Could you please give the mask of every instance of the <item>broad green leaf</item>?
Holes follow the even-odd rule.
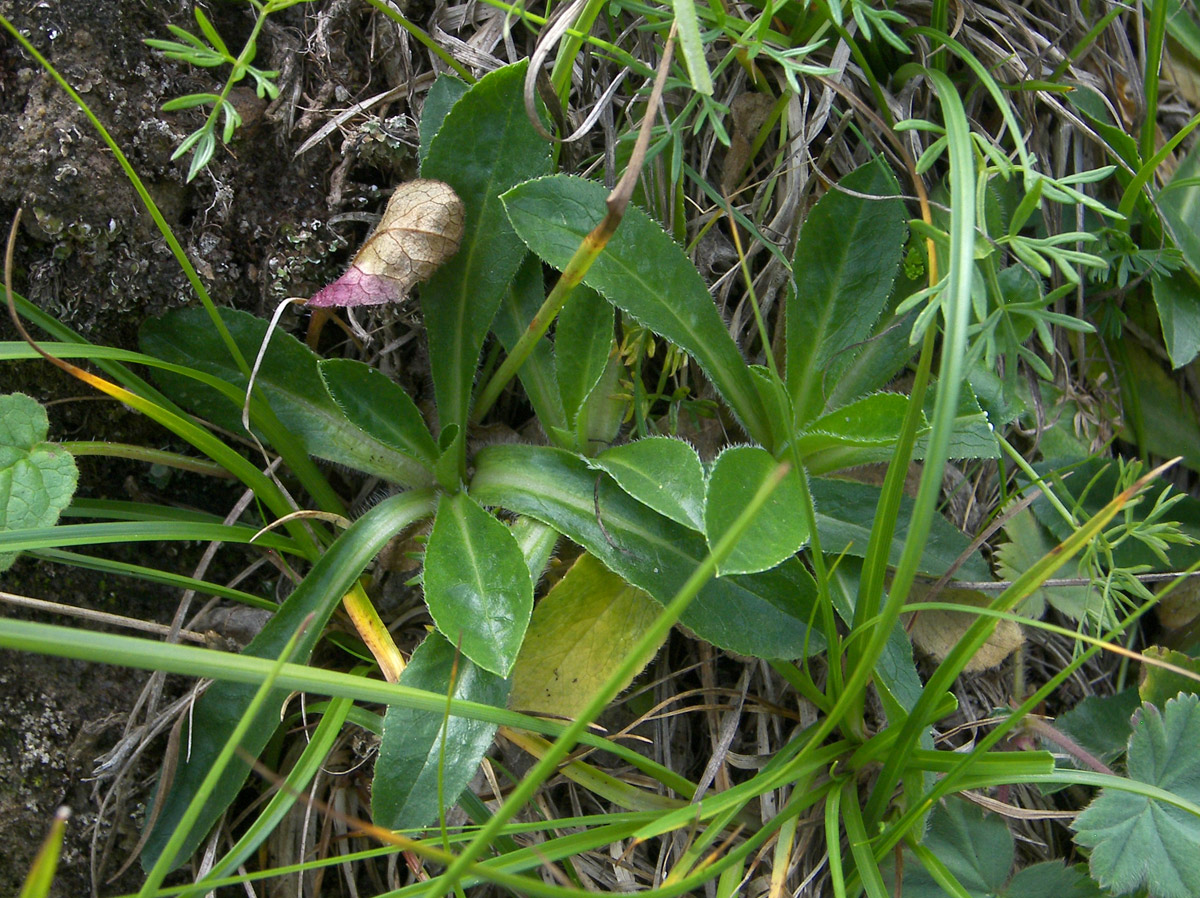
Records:
[[[889,457],[901,430],[908,405],[908,397],[894,393],[877,393],[854,401],[812,421],[796,439],[797,446],[805,461],[806,470],[814,474],[820,474]]]
[[[846,175],[839,184],[853,193],[831,188],[811,210],[800,232],[793,268],[797,288],[787,301],[787,346],[786,383],[795,408],[797,425],[806,424],[821,412],[841,373],[850,366],[861,343],[868,338],[885,306],[903,254],[906,215],[895,178],[880,158]],[[871,200],[860,195],[892,198]]]
[[[475,458],[476,469],[470,492],[478,502],[502,507],[546,522],[600,559],[610,569],[660,602],[669,601],[709,552],[700,534],[654,512],[625,493],[608,478],[590,469],[584,459],[561,450],[521,445],[495,445],[482,450]],[[764,658],[798,658],[807,642],[810,653],[825,647],[820,634],[807,630],[816,595],[815,583],[799,560],[794,560],[759,575],[720,577],[706,584],[684,614],[681,622],[698,636],[728,650]]]
[[[988,422],[1001,428],[1018,419],[1023,412],[1027,411],[1026,395],[1011,395],[1007,389],[1001,376],[979,360],[971,367],[967,375],[967,381],[981,410],[986,414]],[[1043,446],[1043,454],[1048,455]]]
[[[440,426],[466,426],[474,377],[480,350],[502,297],[526,254],[508,222],[498,196],[515,184],[548,172],[550,168],[550,146],[536,133],[524,109],[522,89],[527,62],[522,62],[488,73],[454,104],[430,145],[421,167],[421,176],[449,183],[465,206],[464,238],[452,264],[442,267],[421,290]]]
[[[457,77],[443,73],[435,81],[426,95],[418,126],[419,138],[419,159],[423,161],[428,154],[431,143],[453,105],[468,91],[469,86]]]
[[[1002,817],[985,814],[980,808],[961,799],[950,798],[937,806],[931,814],[923,846],[938,859],[971,898],[1100,898],[1103,894],[1080,869],[1068,867],[1059,862],[1048,862],[1028,867],[1009,878],[1014,858],[1014,841]],[[948,894],[912,852],[905,850],[902,868],[902,889],[895,889],[895,864],[885,863],[881,868],[890,893],[901,894],[906,898],[945,898]]]
[[[528,252],[509,289],[505,292],[493,324],[493,331],[505,349],[510,352],[528,327],[545,298],[544,276],[541,261]],[[548,340],[540,340],[517,373],[542,428],[549,434],[567,427],[559,389],[555,355]]]
[[[1200,174],[1200,153],[1193,146],[1156,198],[1156,206],[1175,243],[1192,271],[1200,272],[1200,235],[1196,232],[1200,225],[1200,187],[1194,181]]]
[[[914,707],[924,688],[916,668],[912,645],[904,631],[902,624],[898,622],[894,628],[876,666],[877,682],[890,722],[896,723]],[[852,556],[842,558],[829,574],[830,594],[836,613],[849,625],[853,623],[854,606],[859,590],[862,565],[861,560]],[[926,747],[933,748],[932,741]]]
[[[1076,89],[1065,95],[1068,102],[1083,114],[1085,118],[1108,145],[1114,157],[1121,160],[1133,171],[1137,171],[1142,165],[1137,140],[1113,122],[1103,98],[1099,92],[1084,84],[1078,84]]]
[[[443,809],[438,805],[439,785],[447,806],[453,805],[475,775],[497,729],[495,724],[453,716],[448,717],[393,704],[386,712],[372,787],[372,813],[375,824],[391,829],[420,829],[432,823]],[[399,681],[399,685],[452,695],[453,698],[504,707],[511,683],[460,656],[453,645],[435,631],[414,652]]]
[[[856,350],[851,361],[832,382],[826,377],[824,388],[828,395],[824,411],[834,410],[860,397],[884,389],[904,370],[920,347],[910,344],[909,335],[918,312],[914,310],[900,318],[887,314],[882,315],[871,335]],[[902,274],[893,290],[893,297],[910,295],[925,284],[907,280]]]
[[[1011,517],[1003,527],[1009,541],[997,547],[995,553],[997,573],[1001,579],[1013,580],[1022,575],[1028,568],[1055,548],[1056,541],[1047,537],[1043,528],[1030,510],[1026,508]],[[1014,611],[1034,619],[1041,619],[1047,603],[1075,621],[1085,621],[1087,617],[1091,588],[1087,586],[1043,586],[1036,588]],[[1073,577],[1079,574],[1078,564],[1072,562],[1073,572],[1068,569]]]
[[[1200,271],[1200,188],[1195,181],[1200,173],[1200,153],[1193,147],[1157,197],[1157,206],[1163,221],[1188,265],[1166,276],[1156,274],[1151,278],[1155,303],[1158,309],[1165,344],[1174,367],[1179,368],[1194,359],[1200,349],[1200,288],[1197,284],[1197,275]]]
[[[580,285],[571,295],[556,321],[554,348],[560,393],[568,427],[574,427],[579,410],[604,373],[610,356],[615,351],[613,308],[590,288]]]
[[[678,245],[643,210],[631,205],[613,236],[584,276],[582,281],[645,326],[683,349],[697,362],[720,394],[758,442],[768,442],[769,430],[760,397],[738,347],[731,338],[697,269]],[[561,174],[523,183],[504,195],[503,201],[512,225],[531,250],[561,271],[586,237],[605,216],[607,190],[599,183]]]
[[[606,450],[588,464],[605,472],[631,496],[663,515],[696,531],[703,532],[705,477],[703,466],[695,450],[687,442],[669,437],[650,437]]]
[[[1002,818],[996,815],[985,815],[980,808],[962,799],[950,798],[940,805],[930,816],[929,828],[922,844],[938,857],[956,879],[973,895],[997,894],[1007,881],[1014,857],[1013,840]],[[934,886],[935,892],[922,889],[922,874],[929,876],[918,864],[905,864],[904,895],[942,894],[940,887]]]
[[[525,516],[519,516],[511,522],[510,529],[523,554],[535,589],[538,581],[549,565],[559,538],[558,532],[544,523]]]
[[[964,459],[971,458],[1000,458],[1000,449],[992,425],[973,393],[969,383],[965,382],[959,386],[958,409],[953,419],[952,430],[948,447],[948,458]],[[913,454],[914,459],[924,459],[930,435],[927,431],[919,436]],[[937,392],[935,380],[933,389],[928,392],[924,412],[931,421]]]
[[[318,370],[328,392],[351,423],[380,441],[429,465],[433,464],[438,456],[437,447],[416,405],[402,388],[373,367],[352,359],[326,359],[318,362]]]
[[[766,413],[768,426],[770,430],[770,441],[763,444],[778,447],[786,446],[796,429],[791,425],[792,417],[785,387],[770,369],[761,365],[751,365],[750,370],[754,384],[758,391]]]
[[[1104,887],[1120,894],[1144,887],[1156,898],[1192,898],[1200,893],[1200,820],[1182,809],[1145,795],[1106,787],[1073,823],[1076,843],[1092,849],[1089,862],[1092,877]],[[1144,704],[1128,746],[1128,775],[1131,780],[1158,787],[1194,803],[1200,802],[1200,754],[1195,750],[1200,741],[1200,697],[1192,694],[1168,701],[1163,711],[1154,705]]]
[[[1050,861],[1032,865],[1021,870],[1014,875],[998,898],[1108,898],[1108,894],[1093,882],[1082,865],[1068,866],[1059,861]]]
[[[856,557],[864,557],[880,494],[879,487],[852,481],[813,477],[810,481],[810,488],[817,511],[817,522],[823,551],[834,556],[843,552]],[[938,514],[932,520],[930,535],[918,569],[920,573],[934,577],[940,577],[969,547],[969,539]],[[908,529],[913,503],[904,497],[888,557],[891,565],[898,563],[903,547],[903,538]],[[977,550],[970,554],[957,572],[957,578],[967,580],[990,580],[991,571]]]
[[[1200,424],[1191,398],[1183,391],[1178,383],[1150,353],[1133,340],[1124,340],[1122,348],[1128,359],[1128,365],[1123,366],[1118,383],[1122,388],[1122,400],[1126,409],[1133,408],[1135,400],[1129,389],[1136,391],[1136,403],[1141,412],[1146,451],[1169,459],[1181,454],[1186,465],[1194,471],[1200,471]],[[1127,415],[1122,420],[1122,437],[1137,444],[1138,438],[1131,422],[1131,416]]]
[[[330,396],[319,373],[319,357],[292,336],[276,328],[255,380],[255,394],[264,396],[283,425],[301,440],[307,453],[403,485],[425,485],[431,480],[427,464],[356,427]],[[193,367],[245,390],[246,378],[232,361],[204,308],[178,309],[143,323],[139,338],[143,352],[172,363]],[[240,406],[212,388],[180,374],[159,370],[153,374],[165,393],[182,406],[228,430],[243,434]],[[245,312],[224,308],[218,311],[245,357],[256,358],[269,323]]]
[[[73,458],[67,450],[46,441],[49,429],[48,414],[38,402],[25,394],[17,393],[0,396],[0,531],[28,530],[51,527],[56,523],[62,510],[69,505],[78,481],[78,472]],[[17,557],[16,553],[0,553],[0,572],[9,569]]]
[[[450,492],[456,492],[461,486],[467,431],[456,424],[444,426],[439,435],[438,442],[440,454],[434,468],[436,481],[442,488]]]
[[[292,659],[296,663],[306,663],[323,631],[327,619],[370,562],[397,532],[433,512],[433,495],[426,491],[409,491],[384,500],[361,517],[339,536],[262,630],[244,650],[244,654],[265,658],[277,657],[299,626],[312,615],[307,627],[297,643]],[[171,784],[142,852],[142,865],[148,870],[153,866],[210,767],[255,694],[257,685],[220,681],[212,685],[195,704],[181,743],[189,749],[180,755]],[[239,792],[251,768],[239,759],[232,762],[208,801],[175,862],[175,866],[187,859]],[[274,733],[287,690],[275,690],[242,745],[249,754],[257,757]]]
[[[1165,276],[1156,274],[1151,277],[1154,300],[1157,308],[1165,345],[1174,368],[1179,368],[1192,361],[1200,350],[1200,288],[1192,271],[1183,269]]]
[[[591,389],[579,410],[575,425],[576,443],[578,450],[586,455],[591,455],[613,444],[619,435],[632,399],[625,393],[621,383],[626,374],[625,365],[615,352],[609,356],[606,366],[595,386]]]
[[[538,603],[513,673],[510,706],[523,712],[575,717],[638,641],[662,609],[647,594],[610,571],[599,561],[585,552],[564,576]]]
[[[1148,658],[1165,662],[1190,672],[1192,677],[1151,664],[1144,664],[1142,680],[1138,689],[1141,700],[1164,708],[1168,701],[1181,694],[1200,693],[1200,659],[1193,658],[1183,652],[1168,649],[1158,646],[1149,646],[1142,653]]]
[[[797,552],[811,536],[804,512],[803,473],[792,468],[779,484],[719,569],[719,575],[755,573],[772,568]],[[761,486],[772,476],[779,463],[765,450],[758,447],[728,447],[715,460],[708,479],[705,500],[705,534],[710,549],[715,547]]]
[[[1131,718],[1141,705],[1137,690],[1131,687],[1117,694],[1102,697],[1093,695],[1085,697],[1074,708],[1054,719],[1054,726],[1104,763],[1110,764],[1125,753],[1132,727]]]
[[[426,551],[423,580],[426,601],[437,628],[470,659],[485,669],[506,678],[514,664],[530,618],[533,600],[532,580],[522,551],[509,529],[477,505],[469,496],[462,492],[441,497]]]

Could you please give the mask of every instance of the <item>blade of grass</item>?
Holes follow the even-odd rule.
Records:
[[[702,41],[694,0],[671,0],[675,15],[675,24],[678,30],[681,52],[689,74],[693,90],[709,97],[713,92],[713,84]]]
[[[941,104],[948,138],[951,201],[950,252],[938,386],[922,475],[903,550],[878,624],[873,630],[862,663],[877,661],[914,581],[940,497],[943,476],[958,405],[971,309],[970,287],[973,270],[975,231],[974,177],[975,169],[969,126],[957,89],[946,74],[936,71],[928,72]],[[866,806],[866,819],[872,827],[879,820],[880,804],[878,789]],[[932,690],[927,687],[921,698],[934,701]],[[895,781],[886,787],[889,794]]]
[[[888,892],[884,883],[870,846],[870,840],[859,801],[857,781],[851,777],[843,787],[843,799],[841,803],[842,819],[858,874],[861,882],[870,898],[889,898]]]
[[[850,653],[852,681],[862,681],[856,687],[847,682],[846,691],[854,698],[852,722],[858,723],[862,710],[863,686],[883,650],[917,572],[940,496],[942,478],[957,411],[970,311],[970,292],[975,238],[974,159],[967,119],[956,89],[946,74],[936,71],[927,72],[941,101],[946,126],[950,161],[951,220],[949,270],[938,387],[925,456],[925,464],[905,543],[885,604],[865,646]],[[893,505],[897,510],[908,465],[904,447],[911,447],[922,397],[932,359],[931,328],[927,336],[905,423],[904,437],[897,446],[897,458],[889,467],[882,500],[888,506],[879,510],[871,538],[872,557],[868,558],[855,617],[856,629],[874,616],[882,590],[886,559],[884,532],[894,520]],[[868,805],[867,820],[875,822],[875,809]]]
[[[41,845],[19,894],[17,898],[46,898],[50,893],[62,848],[66,822],[69,818],[71,813],[69,808],[62,806],[57,811],[49,832]]]
[[[202,595],[214,596],[229,599],[251,607],[273,610],[278,607],[277,603],[253,594],[212,582],[143,566],[126,563],[105,558],[55,549],[43,549],[29,553],[41,560],[69,565],[77,568],[130,577],[183,590],[191,589]]]
[[[292,655],[300,638],[310,621],[306,621],[294,632],[253,697],[241,719],[230,735],[225,745],[212,764],[203,780],[147,877],[139,893],[139,898],[148,898],[161,883],[166,874],[177,865],[176,856],[190,834],[210,794],[220,779],[244,737],[254,723],[259,710],[271,694],[275,682],[284,665]]]
[[[227,875],[245,861],[270,834],[298,799],[296,794],[304,789],[324,763],[336,740],[341,734],[343,724],[353,703],[348,698],[337,698],[330,702],[304,750],[279,790],[250,826],[204,878],[195,884],[196,891],[207,891],[206,883],[219,879]],[[364,672],[360,669],[350,674],[358,675]]]
[[[1166,31],[1168,3],[1164,0],[1155,0],[1150,6],[1150,16],[1145,35],[1145,55],[1143,77],[1143,90],[1145,101],[1144,119],[1142,123],[1139,145],[1141,157],[1147,159],[1154,155],[1156,140],[1159,84]]]

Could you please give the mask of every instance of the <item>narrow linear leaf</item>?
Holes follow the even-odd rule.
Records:
[[[443,809],[438,806],[439,769],[446,806],[453,805],[474,776],[493,739],[497,725],[455,716],[444,719],[443,715],[392,704],[384,717],[382,737],[372,785],[372,813],[375,824],[391,829],[422,828],[434,821]],[[453,698],[503,707],[509,692],[510,682],[475,665],[437,632],[432,632],[415,651],[399,682],[402,686],[450,694]]]
[[[426,601],[437,628],[469,658],[481,667],[503,677],[511,671],[528,625],[533,603],[532,580],[523,554],[509,528],[481,508],[463,492],[441,497],[425,556],[424,583]]]
[[[35,857],[25,881],[17,898],[47,898],[50,894],[62,850],[66,824],[71,811],[64,806],[59,809],[44,840]]]
[[[768,443],[770,431],[762,401],[739,350],[727,330],[698,271],[680,247],[644,211],[630,205],[619,227],[582,281],[645,326],[683,349],[694,359],[755,440]],[[504,195],[503,200],[510,222],[531,250],[561,271],[584,239],[604,217],[607,191],[600,183],[565,175],[556,175],[523,183]]]
[[[711,96],[713,92],[713,85],[706,58],[695,7],[694,0],[672,0],[680,42],[681,54],[686,64],[693,89],[700,94]]]

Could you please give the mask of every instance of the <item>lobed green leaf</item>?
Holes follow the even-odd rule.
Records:
[[[50,425],[46,411],[38,402],[25,394],[17,393],[0,396],[0,531],[22,531],[53,527],[62,512],[70,503],[78,482],[78,470],[70,451],[46,441]],[[7,570],[17,558],[16,553],[0,552],[0,572]]]
[[[1076,843],[1092,849],[1089,863],[1092,876],[1103,886],[1119,894],[1145,887],[1157,898],[1190,898],[1200,893],[1200,819],[1182,809],[1137,792],[1105,788],[1073,823]],[[1200,757],[1195,750],[1200,741],[1200,697],[1193,694],[1168,701],[1163,710],[1145,703],[1128,745],[1128,772],[1131,780],[1168,790],[1193,803],[1200,802]]]

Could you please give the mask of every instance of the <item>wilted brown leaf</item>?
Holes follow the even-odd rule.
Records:
[[[376,228],[364,244],[343,276],[318,292],[309,300],[308,305],[318,307],[376,305],[402,300],[413,286],[428,279],[442,264],[457,252],[463,235],[464,211],[461,201],[450,186],[440,181],[421,179],[403,183],[394,192]]]
[[[927,610],[919,612],[911,623],[910,636],[914,645],[940,663],[944,660],[978,616],[968,610],[962,611]],[[1019,626],[1011,621],[1000,620],[990,637],[963,669],[968,673],[976,673],[996,667],[1023,644],[1024,638]],[[977,591],[949,588],[940,593],[936,600],[969,606],[986,607],[990,602],[989,596]],[[918,582],[913,585],[909,598],[915,602],[926,601],[928,586]]]

